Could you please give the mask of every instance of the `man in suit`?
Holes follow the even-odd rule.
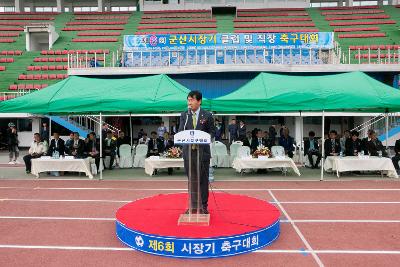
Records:
[[[231,122],[228,127],[229,137],[229,142],[232,143],[237,140],[238,140],[238,126],[236,122],[236,119],[232,119]]]
[[[246,137],[246,126],[244,122],[244,121],[241,120],[239,123],[238,132],[238,140],[242,141],[243,142]]]
[[[249,131],[247,132],[247,136],[243,141],[243,146],[247,146],[251,148],[252,140],[253,140],[251,131]]]
[[[147,157],[152,156],[159,156],[164,150],[164,145],[163,140],[159,137],[157,136],[157,132],[153,131],[152,133],[151,131],[151,137],[148,142],[148,150]]]
[[[208,214],[209,177],[209,169],[211,154],[210,149],[210,145],[183,145],[183,152],[184,164],[187,175],[189,176],[189,164],[191,164],[191,178],[192,176],[191,184],[192,192],[188,192],[191,194],[191,206],[193,210],[190,212],[196,212],[198,206],[203,214]],[[194,130],[200,130],[209,133],[213,139],[215,135],[215,126],[213,117],[211,113],[201,108],[202,98],[202,94],[198,91],[192,91],[188,94],[187,101],[189,110],[182,113],[180,117],[180,126],[179,131],[196,129]],[[197,186],[199,179],[200,181],[200,185],[201,203],[198,203]],[[197,176],[197,161],[200,161],[200,177]],[[188,161],[189,153],[191,153],[191,162]],[[197,154],[199,154],[199,159],[197,159]]]
[[[337,133],[335,130],[331,130],[329,134],[329,139],[326,140],[324,145],[325,153],[325,158],[329,156],[337,156],[340,152],[341,150],[340,141],[341,140],[337,139]]]
[[[74,138],[71,149],[70,154],[76,158],[83,158],[84,155],[85,145],[84,141],[80,139],[80,136],[78,132],[74,132]]]
[[[381,151],[383,157],[387,157],[388,156],[385,148],[382,143],[377,137],[376,132],[372,130],[368,139],[366,142],[365,148],[371,156],[377,156],[379,155],[379,151]]]
[[[58,151],[59,155],[64,155],[65,151],[65,141],[60,138],[59,137],[59,133],[55,132],[53,132],[53,137],[55,137],[51,140],[49,148],[47,152],[48,157],[49,156],[52,156],[54,152]]]
[[[320,152],[319,151],[319,146],[318,142],[315,138],[315,133],[314,131],[310,131],[309,133],[309,137],[304,143],[304,154],[306,157],[307,155],[312,168],[318,168],[318,166],[322,156]],[[317,156],[317,159],[314,165],[313,158],[313,157],[314,155]]]
[[[289,130],[288,128],[284,126],[282,129],[282,134],[280,138],[279,139],[279,145],[283,147],[285,151],[285,154],[289,156],[287,157],[293,158],[294,152],[294,142],[293,138],[289,135]]]
[[[100,156],[100,141],[96,139],[96,135],[95,132],[91,132],[90,134],[89,132],[89,139],[87,145],[86,143],[85,155],[88,159],[89,157],[89,161],[91,164],[90,159],[93,159],[96,165],[98,171],[99,170]]]
[[[394,149],[395,153],[395,155],[396,156],[392,157],[392,161],[395,168],[398,174],[399,174],[400,170],[399,164],[400,156],[400,139],[398,140],[396,140]]]
[[[263,134],[262,130],[259,129],[256,134],[256,138],[254,138],[252,139],[251,148],[251,153],[254,153],[255,150],[257,150],[257,147],[262,146],[267,147],[267,142],[265,138],[263,138]]]
[[[346,139],[345,144],[345,155],[348,156],[358,156],[358,153],[361,153],[362,149],[362,147],[361,140],[357,137],[359,137],[359,133],[355,130],[354,129],[351,133],[351,137]]]
[[[111,130],[107,131],[107,135],[103,142],[103,158],[105,158],[107,156],[111,157],[110,158],[109,167],[108,165],[109,170],[112,170],[113,169],[113,165],[116,153],[116,142],[113,138],[113,135]],[[108,168],[107,167],[104,163],[104,168]]]

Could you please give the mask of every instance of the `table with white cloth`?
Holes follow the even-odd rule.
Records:
[[[282,168],[292,168],[295,173],[299,176],[301,175],[296,165],[292,159],[288,157],[284,157],[262,158],[255,158],[243,157],[241,158],[239,157],[234,160],[232,165],[235,170],[239,172],[246,169],[259,169]]]
[[[337,177],[340,177],[340,172],[357,171],[382,171],[387,174],[387,177],[398,178],[398,176],[391,159],[390,158],[382,157],[371,156],[367,157],[349,156],[344,157],[334,156],[329,156],[325,159],[324,166],[325,171],[336,171]]]
[[[31,169],[31,173],[35,175],[38,179],[41,172],[63,171],[74,172],[84,172],[90,179],[94,179],[90,169],[89,162],[84,159],[71,159],[61,158],[57,159],[49,158],[38,158],[31,160],[32,165]]]
[[[183,158],[164,158],[150,157],[145,159],[145,173],[151,176],[153,175],[154,171],[154,170],[158,169],[167,168],[182,168],[184,167],[184,163]]]

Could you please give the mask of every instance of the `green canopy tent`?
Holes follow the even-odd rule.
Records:
[[[211,101],[211,109],[218,113],[240,113],[244,114],[255,113],[280,113],[301,112],[309,111],[312,112],[322,112],[322,134],[324,131],[324,120],[326,111],[333,112],[341,112],[345,111],[350,112],[396,112],[400,111],[400,91],[382,83],[361,72],[348,73],[329,75],[295,76],[278,74],[262,73],[252,80],[237,90],[227,95],[218,98]],[[321,181],[323,178],[323,159],[321,165]],[[386,117],[386,137],[388,132],[387,115]],[[324,154],[324,145],[322,145],[322,154]]]
[[[189,90],[183,86],[171,79],[166,75],[155,75],[146,77],[115,79],[89,78],[73,76],[47,88],[30,94],[0,103],[0,112],[5,113],[27,113],[53,115],[72,114],[100,114],[100,126],[102,123],[102,114],[129,113],[135,113],[139,114],[148,113],[156,114],[167,113],[175,113],[187,109],[187,97]],[[100,157],[102,157],[102,142],[100,142]],[[99,175],[102,180],[102,168]],[[100,140],[102,138],[100,130]]]
[[[165,113],[180,112],[188,107],[186,99],[189,90],[166,75],[151,76],[135,78],[114,79],[88,78],[76,76],[72,76],[64,80],[45,89],[20,97],[0,103],[0,112],[5,113],[18,113],[22,112],[26,113],[43,114],[89,114],[138,113]]]
[[[278,74],[262,73],[252,80],[237,90],[227,95],[215,99],[211,101],[211,109],[216,112],[221,113],[259,113],[313,111],[338,111],[371,112],[400,111],[400,91],[382,83],[361,72],[348,73],[329,75],[295,76]]]

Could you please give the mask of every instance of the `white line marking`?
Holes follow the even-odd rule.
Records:
[[[0,199],[0,201],[6,201],[13,202],[11,201],[24,202],[91,202],[98,203],[96,202],[105,203],[128,203],[136,200],[137,199],[125,200],[110,200],[88,199],[81,199],[83,200],[77,199],[26,199],[8,198]],[[394,202],[388,201],[280,201],[281,204],[400,204],[400,201],[392,201]],[[273,201],[269,201],[269,203],[276,203]]]
[[[40,220],[77,220],[100,221],[115,221],[115,218],[94,218],[76,217],[44,217],[26,216],[0,216],[0,219],[21,219]]]
[[[64,250],[82,250],[99,251],[97,250],[104,251],[134,251],[134,249],[126,247],[106,247],[84,246],[49,246],[27,245],[16,245],[0,244],[0,248],[7,249],[41,249]],[[400,254],[400,251],[392,250],[394,251],[382,250],[313,250],[314,253],[321,254]],[[252,253],[291,253],[296,254],[313,253],[309,250],[266,250],[257,250]]]
[[[318,256],[313,250],[311,246],[299,229],[293,221],[289,215],[272,192],[269,190],[268,192],[271,196],[275,202],[277,204],[284,215],[290,222],[292,226],[302,241],[306,247],[310,252],[313,257],[318,265],[318,266],[323,267],[324,265],[321,260]]]
[[[276,188],[214,188],[215,191],[400,191],[400,188],[348,188],[344,189],[340,188],[333,189],[327,188]],[[132,191],[186,191],[188,188],[124,188],[102,187],[0,187],[0,189],[16,189],[39,190],[109,190]]]
[[[87,217],[74,217],[40,216],[0,216],[0,219],[17,219],[40,220],[73,220],[86,221],[84,220],[91,221],[115,221],[115,218],[109,218]],[[301,220],[281,219],[280,221],[283,223],[400,223],[400,220],[335,220],[337,219],[329,220],[330,219],[322,220],[317,219]]]

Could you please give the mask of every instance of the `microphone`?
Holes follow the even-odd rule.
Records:
[[[186,130],[187,120],[188,122],[188,116],[191,110],[190,106],[188,106],[188,110],[186,114],[186,120],[184,125],[184,129],[182,130]]]

